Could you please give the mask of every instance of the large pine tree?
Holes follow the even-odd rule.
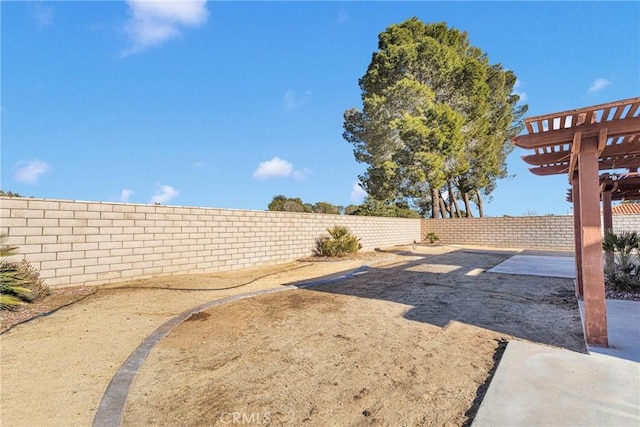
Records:
[[[456,201],[458,197],[466,201],[465,211],[470,214],[469,199],[475,197],[476,203],[481,203],[480,193],[489,194],[495,187],[496,180],[506,175],[506,157],[513,148],[509,138],[522,130],[521,119],[527,108],[515,106],[520,98],[512,93],[516,80],[514,73],[504,70],[500,64],[490,64],[487,55],[478,48],[471,46],[466,33],[449,27],[445,23],[425,24],[415,17],[400,24],[392,25],[379,35],[378,47],[366,72],[359,82],[362,93],[363,109],[348,109],[344,115],[344,138],[354,145],[355,160],[368,164],[366,172],[359,177],[362,186],[373,199],[396,203],[407,202],[424,213],[430,208],[432,217],[444,216],[440,206],[449,211],[451,216],[461,214]],[[447,190],[449,205],[444,204],[441,193]]]

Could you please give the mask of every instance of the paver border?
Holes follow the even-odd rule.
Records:
[[[148,336],[144,340],[129,356],[114,375],[106,389],[92,423],[92,427],[108,427],[121,426],[123,421],[125,407],[130,387],[138,371],[143,364],[153,348],[175,327],[193,315],[210,308],[248,298],[295,289],[301,289],[329,284],[348,279],[365,272],[370,266],[364,265],[350,272],[338,276],[325,279],[308,281],[295,285],[288,285],[240,294],[216,299],[187,310],[180,314],[175,316],[164,323]]]

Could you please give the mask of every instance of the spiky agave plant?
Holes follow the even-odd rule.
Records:
[[[614,254],[613,259],[607,257],[606,273],[607,281],[614,290],[627,291],[633,291],[640,288],[640,279],[638,273],[640,273],[640,266],[637,253],[640,248],[640,237],[637,232],[624,232],[617,234],[610,231],[606,231],[603,241],[603,250]]]
[[[633,271],[636,266],[637,257],[635,253],[640,246],[640,238],[637,232],[629,232],[627,231],[617,234],[611,231],[606,231],[603,241],[603,250],[615,253],[617,269],[629,273]]]
[[[23,269],[20,268],[20,264],[9,261],[5,258],[15,255],[18,247],[6,245],[7,235],[0,235],[0,256],[2,259],[0,262],[0,310],[11,310],[15,309],[24,303],[33,300],[33,292],[27,287],[29,280],[23,273]]]
[[[316,246],[314,250],[314,253],[319,256],[327,256],[332,257],[339,256],[343,256],[349,253],[354,253],[361,249],[360,239],[353,234],[351,232],[347,227],[337,225],[327,229],[329,236],[322,236],[316,239]]]
[[[26,301],[32,301],[32,294],[31,290],[24,286],[26,282],[21,276],[17,268],[10,263],[2,262],[0,265],[0,310],[11,310],[15,309]]]

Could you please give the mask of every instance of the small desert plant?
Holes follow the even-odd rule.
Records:
[[[628,273],[620,271],[615,271],[606,273],[606,281],[610,289],[616,291],[638,293],[640,292],[640,277],[636,274],[637,275],[632,275]]]
[[[327,229],[328,235],[321,236],[316,239],[316,245],[313,252],[318,256],[336,257],[343,256],[349,253],[354,253],[361,249],[360,239],[355,236],[347,227],[337,225]]]
[[[605,266],[606,280],[610,288],[617,291],[636,292],[640,291],[640,264],[638,256],[638,251],[640,248],[640,237],[637,232],[624,232],[617,234],[607,230],[603,240],[603,250],[613,253],[613,257],[605,257],[606,262]]]
[[[17,247],[5,244],[6,236],[2,235],[0,238],[0,256],[2,259],[0,262],[0,310],[12,310],[17,308],[26,302],[30,302],[44,297],[49,293],[49,289],[40,278],[38,273],[29,262],[25,260],[18,262],[5,259],[17,253]]]
[[[425,237],[429,242],[430,244],[434,244],[435,242],[440,240],[436,233],[434,232],[428,232]]]

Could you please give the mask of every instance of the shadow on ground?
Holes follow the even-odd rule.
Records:
[[[573,282],[569,279],[485,273],[515,252],[459,249],[445,246],[419,247],[403,247],[367,258],[372,266],[342,272],[281,285],[296,285],[301,289],[281,288],[288,292],[273,292],[212,307],[175,327],[156,347],[136,377],[128,396],[123,425],[226,425],[230,413],[267,415],[271,425],[439,425],[470,426],[508,340],[521,339],[586,353],[577,301],[573,295]]]
[[[506,336],[587,353],[577,301],[575,297],[573,279],[489,273],[485,272],[511,256],[516,252],[460,249],[440,254],[425,254],[411,250],[387,251],[402,256],[402,261],[386,266],[370,268],[348,279],[332,283],[307,287],[310,282],[300,282],[291,284],[315,291],[391,301],[409,306],[404,315],[406,319],[444,327],[455,321],[498,332]]]

